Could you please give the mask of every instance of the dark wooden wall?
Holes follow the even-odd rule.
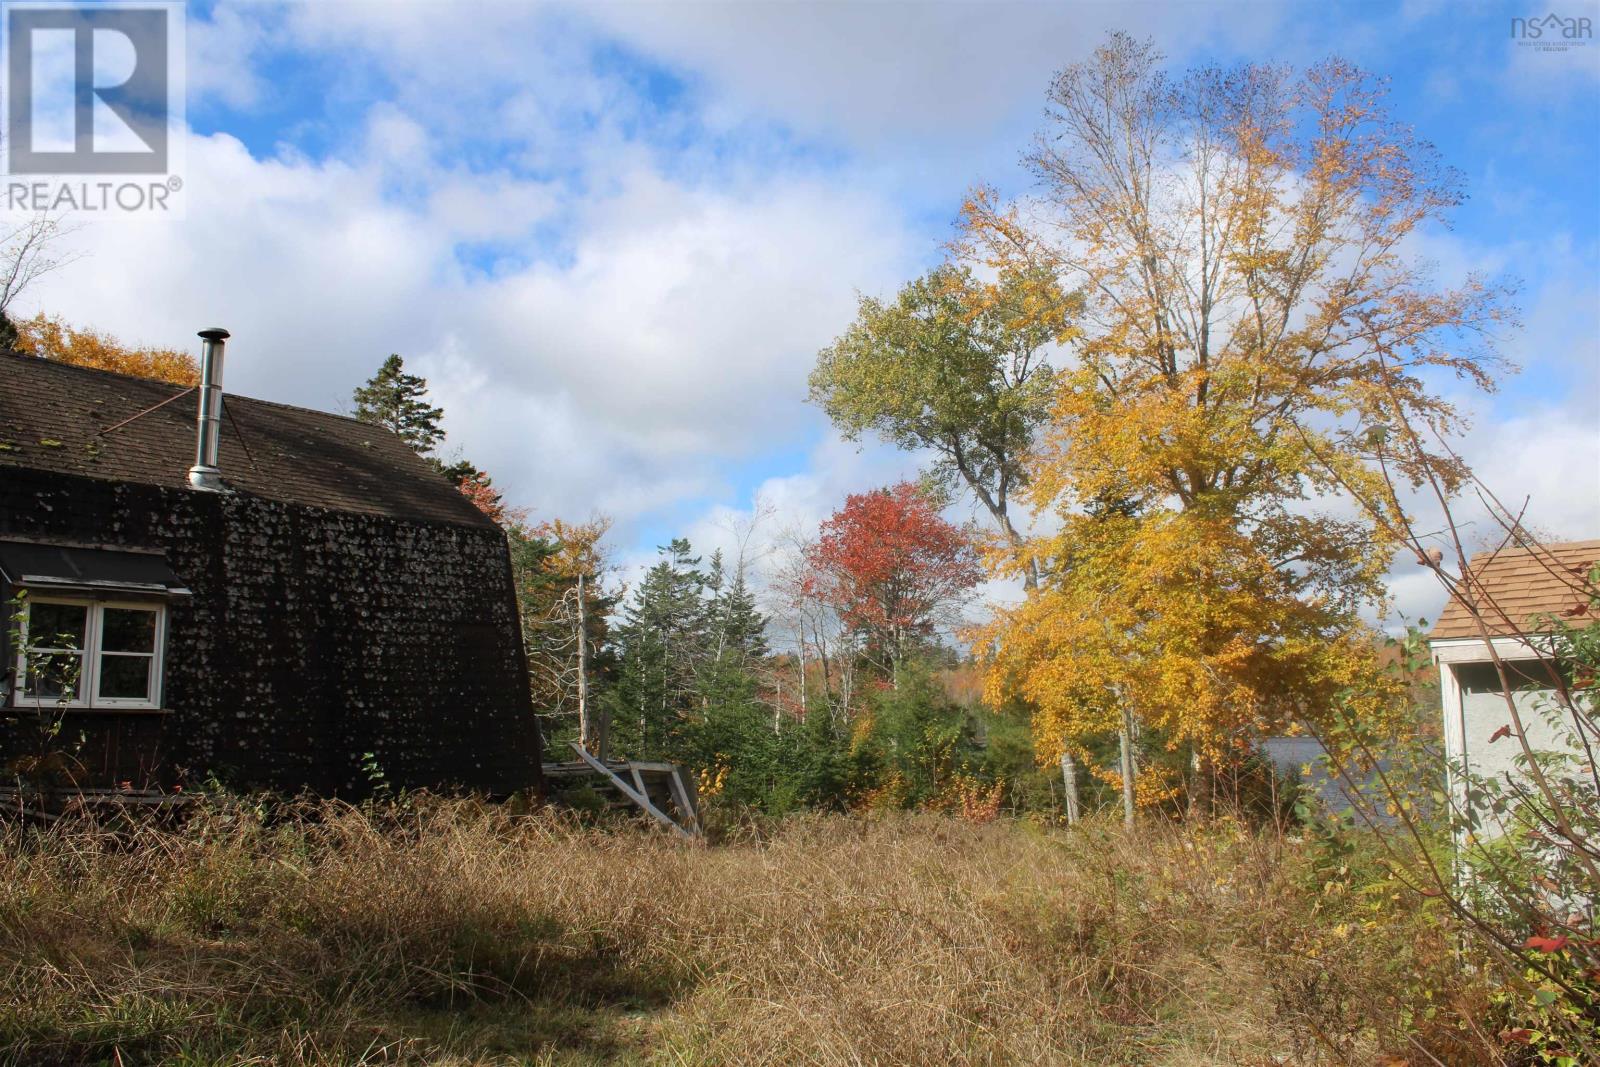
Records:
[[[198,787],[211,773],[235,787],[359,796],[369,787],[362,759],[369,751],[393,787],[463,788],[503,794],[539,784],[538,732],[529,697],[505,539],[496,528],[411,521],[285,504],[241,494],[219,495],[0,467],[0,537],[163,550],[170,565],[195,593],[169,606],[163,716],[136,712],[73,714],[61,740],[85,736],[77,754],[93,783]]]

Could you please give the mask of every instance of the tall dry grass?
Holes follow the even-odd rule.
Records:
[[[589,828],[550,812],[521,816],[464,802],[428,801],[375,814],[329,803],[265,816],[242,806],[201,812],[181,831],[60,825],[44,832],[7,827],[0,836],[0,1061],[19,1064],[164,1063],[1177,1064],[1478,1062],[1480,998],[1423,908],[1355,884],[1348,868],[1280,835],[1227,825],[1143,828],[1133,837],[1107,824],[1068,833],[1003,822],[978,826],[936,817],[796,819],[736,842],[689,848],[650,831]]]

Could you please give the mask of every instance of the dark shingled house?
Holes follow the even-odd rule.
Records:
[[[35,649],[33,663],[66,664],[70,706],[57,741],[77,786],[161,789],[197,784],[211,773],[241,787],[358,795],[369,786],[368,753],[393,787],[466,788],[501,795],[540,784],[538,732],[530,701],[504,534],[392,432],[348,418],[239,396],[221,397],[222,331],[206,331],[206,383],[197,390],[10,354],[0,354],[0,596],[7,606],[0,630],[0,734],[16,743],[42,712],[57,712],[48,669],[30,672],[24,647]],[[28,606],[18,614],[9,606],[20,589]]]

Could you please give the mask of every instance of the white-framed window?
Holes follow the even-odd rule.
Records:
[[[21,706],[59,706],[64,694],[69,707],[120,709],[156,709],[160,707],[166,612],[163,604],[128,601],[100,601],[49,596],[29,597],[22,612],[14,704]]]

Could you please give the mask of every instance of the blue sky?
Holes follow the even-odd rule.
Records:
[[[1155,38],[1178,68],[1198,61],[1307,63],[1336,53],[1391,79],[1393,109],[1462,172],[1469,197],[1450,230],[1428,235],[1425,246],[1443,281],[1474,268],[1520,282],[1524,325],[1503,347],[1524,369],[1496,398],[1472,400],[1478,420],[1464,447],[1489,479],[1532,496],[1534,522],[1567,537],[1600,535],[1600,438],[1593,409],[1600,367],[1600,42],[1557,55],[1516,46],[1511,17],[1544,13],[1521,4],[701,4],[321,4],[190,4],[188,214],[183,222],[91,224],[74,236],[83,255],[29,295],[34,305],[142,342],[186,345],[197,327],[219,322],[234,331],[230,390],[335,410],[391,350],[429,378],[447,411],[451,442],[538,516],[613,515],[616,552],[630,566],[677,532],[717,545],[764,499],[769,533],[812,525],[847,493],[913,472],[916,458],[840,444],[803,394],[813,354],[848,324],[857,291],[883,295],[938,260],[965,189],[981,180],[1016,194],[1029,186],[1018,160],[1039,124],[1048,77],[1118,29]],[[1396,594],[1410,611],[1431,611],[1431,593],[1397,570]],[[1600,16],[1596,4],[1562,4],[1559,13]]]

